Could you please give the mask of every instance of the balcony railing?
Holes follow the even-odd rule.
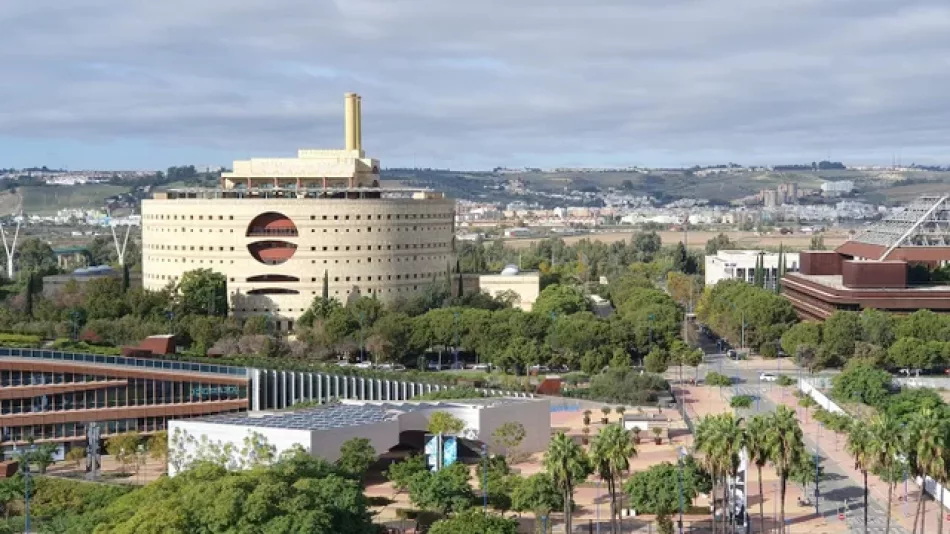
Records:
[[[79,362],[92,364],[115,365],[158,370],[178,371],[219,374],[244,377],[248,376],[247,368],[239,367],[189,362],[101,355],[40,349],[16,348],[0,348],[0,357],[36,358],[50,360]]]

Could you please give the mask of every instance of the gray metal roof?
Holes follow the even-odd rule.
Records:
[[[213,415],[190,420],[208,423],[256,427],[308,430],[322,430],[371,424],[396,419],[399,414],[422,409],[481,406],[485,407],[533,401],[537,399],[497,397],[497,398],[474,399],[455,402],[451,401],[419,402],[408,401],[398,402],[367,402],[335,404],[296,410],[290,409],[282,411],[251,412]]]
[[[293,411],[273,412],[257,412],[233,414],[221,414],[200,418],[200,422],[245,426],[303,430],[324,430],[377,423],[393,419],[398,415],[382,407],[369,405],[349,405],[341,404]]]

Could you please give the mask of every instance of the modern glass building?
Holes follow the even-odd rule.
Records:
[[[123,432],[134,431],[146,434],[166,429],[168,420],[248,410],[249,371],[244,368],[147,359],[118,357],[35,349],[0,348],[0,449],[7,450],[32,438],[38,442],[72,443],[85,441],[87,423],[99,422],[103,437]]]

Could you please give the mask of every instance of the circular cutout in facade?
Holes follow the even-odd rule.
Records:
[[[299,291],[291,289],[283,288],[261,288],[259,289],[254,289],[247,292],[247,295],[288,295],[292,294],[294,295],[299,294]]]
[[[273,236],[290,237],[298,237],[298,231],[292,220],[288,217],[280,213],[274,212],[265,212],[255,217],[248,226],[246,236],[249,237],[269,237]]]
[[[251,243],[247,245],[249,253],[259,262],[268,265],[278,265],[283,263],[290,259],[296,251],[298,245],[284,241],[270,240]]]

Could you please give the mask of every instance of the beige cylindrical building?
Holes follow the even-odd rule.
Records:
[[[281,329],[293,329],[293,323],[322,292],[325,274],[328,280],[329,297],[344,301],[355,293],[386,301],[420,292],[439,279],[443,281],[455,264],[454,231],[455,202],[433,191],[382,189],[378,181],[378,161],[363,156],[359,143],[359,97],[347,93],[346,150],[301,150],[297,158],[236,161],[233,172],[223,174],[220,189],[170,190],[142,202],[143,251],[143,286],[156,291],[177,282],[186,271],[209,268],[227,277],[230,310],[238,319],[262,313],[274,317]]]

